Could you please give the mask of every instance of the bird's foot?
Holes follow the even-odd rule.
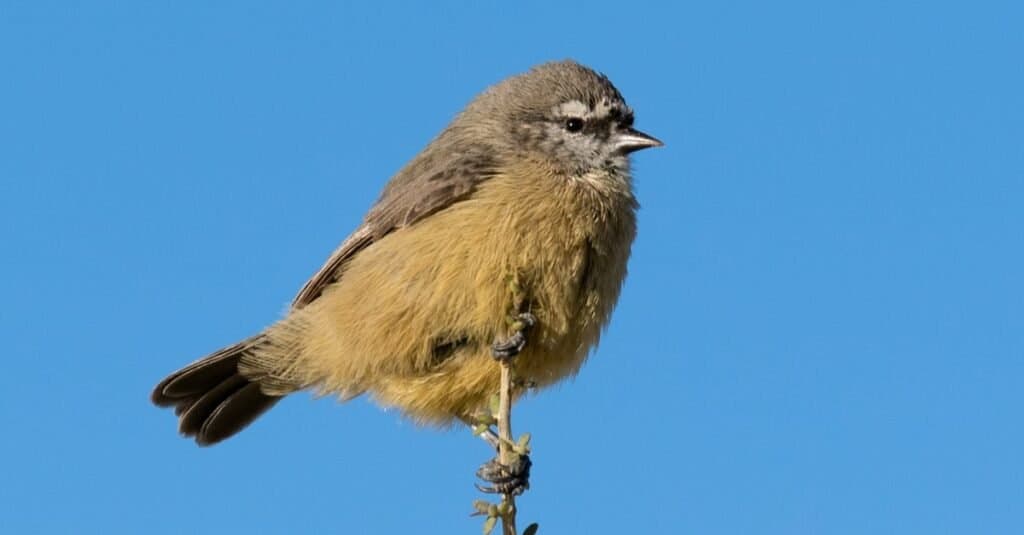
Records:
[[[492,345],[492,355],[496,360],[505,361],[514,357],[520,353],[526,345],[527,339],[526,332],[537,323],[536,317],[532,313],[524,312],[515,316],[512,326],[513,334],[507,340],[496,342]]]
[[[484,493],[503,494],[514,496],[520,495],[529,488],[529,478],[532,462],[527,454],[514,453],[513,461],[509,465],[502,464],[497,457],[482,465],[476,473],[477,477],[491,485],[485,486],[476,483],[477,489]]]

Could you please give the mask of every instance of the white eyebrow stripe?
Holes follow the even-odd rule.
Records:
[[[603,99],[595,105],[594,114],[598,116],[604,117],[609,115],[610,111],[619,106],[612,103],[606,99]]]
[[[612,110],[617,109],[623,114],[629,114],[631,110],[620,103],[614,103],[604,99],[596,104],[594,110],[579,100],[571,100],[562,103],[554,107],[554,115],[561,117],[576,117],[585,119],[598,118],[603,118],[609,116]]]
[[[556,106],[555,111],[556,114],[563,117],[578,117],[585,118],[589,116],[591,112],[587,105],[577,100],[571,100]]]

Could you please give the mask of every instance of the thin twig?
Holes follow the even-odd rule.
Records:
[[[511,427],[511,404],[512,370],[511,364],[508,359],[502,359],[501,364],[501,378],[498,421],[498,428],[500,440],[499,445],[499,454],[500,462],[506,466],[512,466],[515,461],[516,452],[512,451],[511,445],[513,441]],[[515,497],[511,494],[503,494],[503,503],[507,505],[507,510],[502,516],[502,523],[503,535],[518,535],[515,524],[516,516]]]

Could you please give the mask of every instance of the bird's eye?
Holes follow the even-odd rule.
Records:
[[[570,118],[565,121],[565,129],[569,132],[573,133],[578,132],[582,130],[584,126],[584,120],[580,118]]]

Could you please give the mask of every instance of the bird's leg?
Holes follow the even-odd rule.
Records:
[[[522,279],[522,273],[511,273],[507,282],[510,301],[510,314],[508,318],[509,330],[512,334],[506,340],[498,340],[492,346],[492,356],[504,365],[511,364],[511,359],[520,353],[527,344],[527,331],[536,325],[538,319],[528,311],[530,307]]]
[[[531,312],[519,312],[513,319],[511,329],[513,333],[510,337],[503,341],[499,341],[494,343],[491,348],[493,357],[498,360],[502,361],[511,359],[520,353],[526,345],[527,341],[526,332],[538,322],[536,318]]]

